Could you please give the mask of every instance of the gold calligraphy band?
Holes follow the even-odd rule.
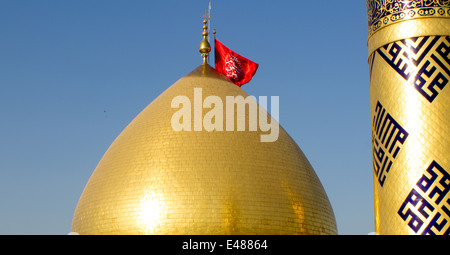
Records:
[[[450,35],[450,16],[446,17],[436,18],[432,18],[412,19],[403,21],[387,26],[377,31],[370,36],[367,42],[369,52],[369,56],[376,50],[381,47],[385,45],[389,44],[393,42],[415,37],[430,36],[446,35]]]

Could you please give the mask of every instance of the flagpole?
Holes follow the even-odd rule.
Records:
[[[215,43],[216,35],[216,31],[217,30],[213,29],[214,44],[214,50],[215,48]],[[214,52],[214,61],[216,59],[215,50]]]
[[[210,38],[210,34],[211,22],[211,0],[209,0],[208,15],[209,26],[208,27],[208,40],[211,44]],[[208,64],[209,62],[209,57],[208,59]]]
[[[209,23],[208,32],[208,41],[210,41],[210,36],[211,20],[211,0],[209,0],[208,15],[207,15]]]

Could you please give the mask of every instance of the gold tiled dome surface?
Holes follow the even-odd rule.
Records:
[[[299,147],[280,126],[279,137],[276,142],[260,142],[261,131],[173,131],[171,124],[172,115],[179,109],[170,108],[173,97],[184,95],[194,101],[194,88],[202,88],[203,98],[213,94],[226,102],[226,96],[249,96],[242,89],[230,82],[207,65],[201,66],[175,83],[143,110],[116,139],[104,155],[89,180],[81,196],[73,217],[72,231],[81,234],[185,234],[193,235],[215,234],[337,234],[336,222],[330,203],[318,177]]]

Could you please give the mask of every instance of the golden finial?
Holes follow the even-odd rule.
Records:
[[[208,34],[207,30],[208,28],[207,26],[206,13],[204,18],[205,18],[203,22],[204,23],[203,27],[203,31],[202,36],[203,34],[203,39],[200,44],[199,51],[202,55],[203,59],[203,64],[206,64],[208,56],[211,50],[211,47],[207,39]]]

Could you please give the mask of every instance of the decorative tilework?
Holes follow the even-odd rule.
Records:
[[[437,97],[439,93],[448,83],[450,79],[450,37],[430,36],[414,38],[403,40],[386,45],[376,51],[396,72],[410,84],[424,97],[431,103]]]
[[[398,211],[398,215],[402,218],[415,233],[419,233],[423,235],[435,235],[437,234],[450,235],[450,178],[450,174],[435,161],[433,161],[408,195]]]
[[[369,36],[378,30],[386,26],[409,19],[436,17],[450,17],[450,0],[367,0],[368,32]]]
[[[373,166],[374,172],[381,187],[383,186],[390,169],[401,148],[402,144],[404,144],[409,134],[402,127],[383,107],[378,101],[375,110],[372,128],[373,138],[372,137],[373,149]]]
[[[381,234],[447,234],[450,217],[448,213],[448,194],[445,187],[449,184],[445,177],[450,167],[450,137],[447,133],[450,128],[450,95],[448,83],[450,79],[450,43],[449,36],[421,36],[399,40],[386,44],[375,50],[369,58],[371,108],[372,121],[374,195],[375,219],[375,231]],[[387,28],[371,37],[376,41]],[[394,136],[398,138],[395,145],[392,143]],[[447,195],[441,199],[440,193]]]

